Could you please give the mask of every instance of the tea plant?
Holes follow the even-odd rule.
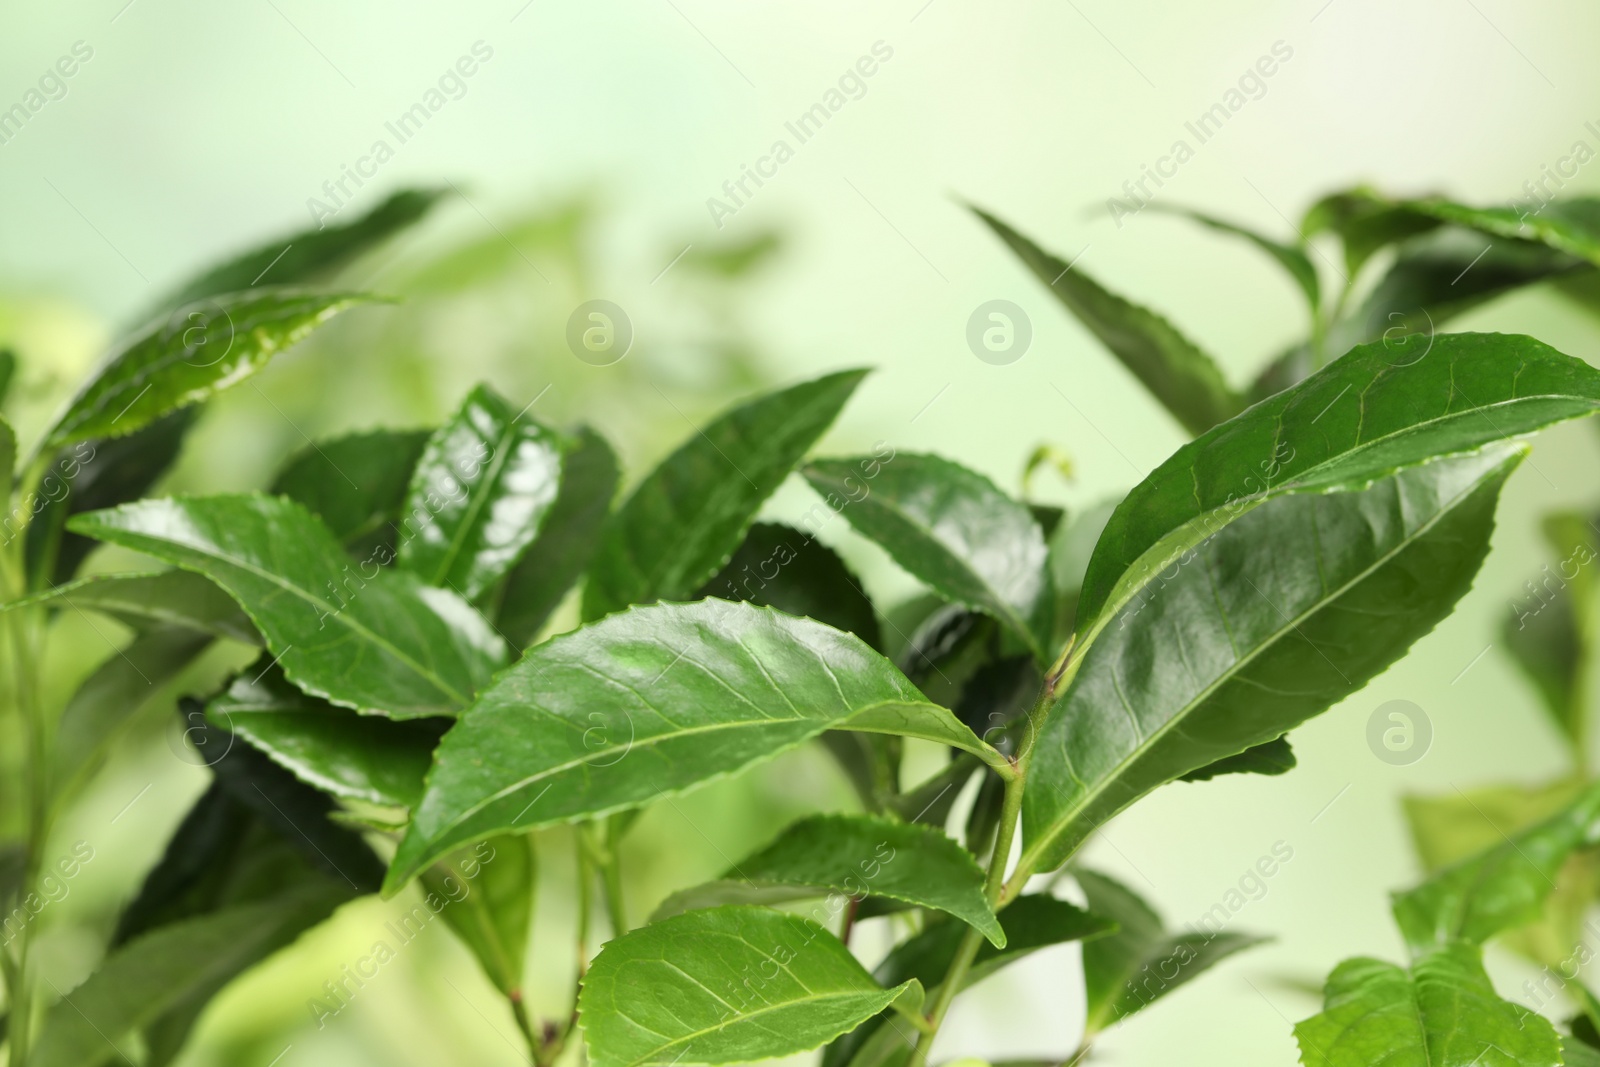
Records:
[[[1285,734],[1366,684],[1453,610],[1487,554],[1498,495],[1538,429],[1600,408],[1600,372],[1527,337],[1395,330],[1388,308],[1324,301],[1306,249],[1252,237],[1294,272],[1312,305],[1312,339],[1274,364],[1251,405],[1182,334],[990,220],[1057,294],[1197,434],[1108,512],[1072,518],[1018,501],[957,462],[880,443],[864,456],[811,456],[866,373],[848,369],[756,397],[702,426],[614,506],[619,465],[601,434],[542,424],[524,404],[481,384],[433,431],[376,430],[318,442],[288,459],[267,492],[146,498],[198,405],[363,296],[254,286],[267,249],[208,275],[105,361],[19,463],[9,429],[3,439],[12,517],[4,550],[6,687],[25,740],[21,832],[5,864],[7,1041],[13,1067],[172,1062],[208,1001],[231,980],[358,895],[415,893],[403,930],[443,917],[481,965],[538,1065],[584,1056],[595,1065],[741,1063],[818,1049],[831,1067],[927,1063],[953,1000],[974,983],[1040,948],[1080,940],[1088,1025],[1075,1059],[1104,1031],[1258,938],[1172,931],[1127,887],[1071,861],[1094,831],[1155,788],[1233,773],[1283,774],[1295,763]],[[1530,852],[1549,868],[1589,840],[1596,802],[1586,789],[1571,808],[1398,899],[1397,916],[1416,957],[1410,969],[1357,960],[1334,972],[1325,1012],[1299,1027],[1308,1063],[1479,1062],[1491,1046],[1520,1064],[1586,1063],[1542,1018],[1498,997],[1479,961],[1482,940],[1537,913],[1543,893],[1523,865]],[[217,641],[258,648],[259,657],[216,691],[181,701],[177,714],[213,778],[120,918],[99,968],[73,991],[39,989],[33,919],[76,857],[53,837],[59,817],[152,690]],[[859,795],[859,810],[805,816],[711,882],[681,889],[638,925],[624,907],[623,846],[640,809],[815,741],[834,755]],[[1444,225],[1501,226],[1439,201],[1393,203],[1360,192],[1319,204],[1312,224],[1343,235],[1348,271],[1393,242],[1412,280],[1393,310],[1445,319],[1458,295],[1408,243]],[[579,841],[577,986],[569,1003],[530,1003],[523,990],[538,854],[567,825]],[[137,635],[58,709],[40,700],[40,650],[65,612],[113,616]],[[913,604],[881,612],[818,533],[838,516],[928,588]],[[369,219],[315,236],[276,281],[302,283],[427,210],[428,194],[406,194]],[[1501,238],[1547,276],[1587,274],[1572,224]],[[818,498],[794,525],[756,521],[768,498],[797,470]],[[378,950],[308,996],[319,1017],[336,1014],[386,955]],[[143,555],[170,569],[76,575],[96,541]],[[897,943],[870,973],[850,948],[857,925],[875,919]],[[910,746],[941,752],[941,768],[921,782],[905,780]],[[603,901],[609,938],[590,960],[594,900]],[[1051,891],[1060,873],[1076,880],[1086,908]],[[581,624],[563,633],[557,606],[576,595]]]

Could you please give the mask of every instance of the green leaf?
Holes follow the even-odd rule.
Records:
[[[324,225],[270,241],[251,251],[217,265],[185,284],[158,305],[158,311],[178,307],[211,297],[250,289],[264,282],[268,285],[300,284],[327,277],[393,235],[419,222],[444,195],[444,190],[402,189],[392,194],[365,215],[347,224]]]
[[[180,570],[162,572],[97,575],[73,581],[21,599],[0,604],[0,612],[39,605],[64,606],[77,611],[94,611],[108,616],[143,632],[159,626],[180,627],[259,646],[262,642],[259,633],[234,600],[203,575]]]
[[[1376,959],[1358,958],[1342,962],[1328,978],[1323,1012],[1298,1024],[1295,1029],[1305,1067],[1368,1067],[1376,1063],[1424,1067],[1467,1067],[1505,1062],[1524,1067],[1555,1067],[1563,1063],[1560,1041],[1551,1024],[1536,1013],[1498,996],[1483,969],[1479,948],[1458,942],[1436,950],[1414,963],[1410,971]]]
[[[0,405],[3,405],[9,394],[10,388],[13,383],[17,366],[17,359],[14,350],[7,348],[0,348]]]
[[[1592,564],[1600,555],[1595,530],[1586,517],[1570,511],[1545,517],[1544,533],[1558,556],[1555,565],[1546,564],[1539,582],[1526,581],[1527,596],[1519,596],[1502,628],[1502,637],[1512,658],[1537,691],[1547,711],[1580,764],[1586,759],[1587,687],[1594,636],[1596,587]]]
[[[831,934],[808,920],[761,908],[727,907],[687,913],[634,931],[606,944],[585,978],[578,1008],[593,1067],[681,1064],[741,1064],[814,1049],[901,1000],[915,1010],[923,993],[915,981],[884,990]]]
[[[638,607],[536,646],[483,692],[439,745],[426,794],[396,855],[386,891],[392,894],[426,862],[452,848],[486,836],[626,810],[727,774],[837,727],[899,733],[951,743],[959,741],[1006,768],[1007,761],[970,734],[948,711],[927,701],[893,666],[855,637],[816,623],[745,604],[709,600]]]
[[[1187,430],[1196,435],[1234,416],[1244,405],[1240,397],[1228,386],[1215,362],[1164,318],[1103,288],[1077,267],[1050,254],[1000,220],[979,209],[974,209],[1079,321],[1092,332]]]
[[[40,446],[47,451],[94,438],[127,436],[170,412],[199,402],[260,370],[275,353],[292,345],[333,316],[366,298],[348,293],[329,294],[263,289],[218,297],[203,310],[155,324],[114,352],[77,392]]]
[[[1050,711],[1036,744],[1023,807],[1024,865],[1056,866],[1109,817],[1159,785],[1276,738],[1360,688],[1445,617],[1468,588],[1487,551],[1495,504],[1505,479],[1525,454],[1526,445],[1500,444],[1475,454],[1406,469],[1362,491],[1280,496],[1223,527],[1181,564],[1122,608],[1083,654],[1072,681]]]
[[[876,612],[859,581],[835,552],[813,537],[786,525],[759,522],[751,527],[741,545],[721,571],[695,594],[695,598],[712,597],[773,607],[791,616],[811,618],[857,636],[879,652],[884,648]]]
[[[453,902],[439,913],[470,949],[495,987],[512,999],[520,999],[524,965],[533,911],[536,862],[532,841],[524,835],[510,835],[481,842],[432,867],[422,875],[423,885],[441,899]]]
[[[206,704],[208,721],[241,737],[304,782],[336,796],[401,807],[414,807],[422,796],[424,779],[436,748],[451,720],[443,719],[396,721],[381,717],[359,715],[306,694],[289,683],[280,670],[268,663],[255,665],[233,681],[226,691]]]
[[[68,994],[47,1012],[39,1043],[30,1060],[31,1067],[97,1067],[115,1058],[130,1062],[126,1034],[149,1025],[198,994],[212,992],[268,954],[288,943],[310,924],[327,916],[346,896],[337,888],[325,882],[312,884],[269,901],[235,907],[161,927],[116,949],[84,983]]]
[[[145,553],[174,565],[203,573],[235,597],[251,617],[290,679],[307,692],[354,709],[403,719],[454,714],[504,660],[504,646],[472,608],[447,591],[421,586],[413,577],[378,567],[353,567],[328,529],[296,503],[282,498],[253,495],[220,495],[143,501],[73,518],[71,529]]]
[[[1089,913],[1071,903],[1040,894],[1020,897],[999,914],[1006,940],[1004,949],[985,943],[979,949],[962,982],[962,989],[970,988],[1005,967],[1041,949],[1072,941],[1089,941],[1106,936],[1116,928],[1112,920]],[[963,939],[964,926],[949,921],[933,921],[922,931],[896,946],[873,972],[876,980],[887,988],[915,978],[925,989],[937,989],[947,974]],[[875,1019],[834,1041],[824,1053],[821,1067],[881,1067],[906,1062],[919,1035],[886,1012]]]
[[[1061,647],[1073,631],[1083,582],[1094,548],[1119,501],[1114,498],[1102,501],[1070,517],[1049,538],[1049,566],[1057,598],[1056,621],[1052,641],[1054,647]]]
[[[1296,386],[1265,401],[1177,450],[1126,497],[1110,520],[1092,558],[1085,581],[1080,621],[1120,607],[1133,587],[1146,582],[1238,516],[1278,495],[1361,487],[1394,472],[1445,455],[1463,453],[1600,409],[1600,371],[1529,338],[1511,335],[1463,334],[1432,337],[1412,336],[1359,347]]]
[[[946,912],[973,926],[998,947],[1006,944],[1002,928],[984,894],[984,873],[970,853],[937,829],[880,817],[841,814],[809,816],[791,825],[767,847],[733,865],[719,880],[671,895],[656,911],[653,921],[691,910],[728,903],[768,903],[834,894],[855,898],[877,897]]]
[[[1436,874],[1417,887],[1393,897],[1395,919],[1415,956],[1454,941],[1478,944],[1507,929],[1537,920],[1564,864],[1575,850],[1600,842],[1600,785],[1587,789],[1571,806],[1542,822]]]
[[[1246,240],[1278,262],[1290,275],[1305,295],[1312,310],[1317,310],[1320,300],[1320,284],[1315,266],[1301,248],[1274,240],[1251,229],[1196,210],[1154,203],[1149,206],[1160,212],[1186,217],[1213,230]]]
[[[1536,240],[1558,250],[1600,265],[1600,198],[1584,197],[1547,201],[1538,208],[1522,212],[1511,206],[1482,208],[1466,206],[1437,196],[1404,202],[1405,207],[1436,219],[1506,238]]]
[[[802,470],[807,480],[824,499],[849,501],[841,512],[856,530],[880,544],[900,566],[950,600],[987,613],[1010,627],[1040,659],[1047,659],[1054,620],[1054,601],[1043,534],[1028,508],[1003,494],[988,478],[936,456],[899,453],[869,480],[858,481],[861,471],[876,461],[871,457],[814,460]]]
[[[299,502],[324,522],[330,531],[359,558],[394,559],[398,527],[405,516],[405,498],[410,479],[430,434],[426,431],[375,430],[314,443],[292,457],[277,474],[269,491]]]
[[[589,566],[616,492],[619,470],[616,456],[604,438],[589,427],[581,427],[574,433],[575,443],[564,453],[558,494],[546,517],[538,537],[508,576],[500,595],[495,621],[497,627],[515,647],[524,648],[533,642],[572,586]]]
[[[1117,925],[1115,933],[1085,943],[1083,961],[1087,1011],[1086,1036],[1093,1035],[1147,1006],[1230,956],[1267,940],[1258,936],[1219,929],[1178,933],[1166,930],[1159,915],[1135,893],[1110,877],[1087,870],[1074,870],[1074,877],[1082,888],[1092,914]]]
[[[832,423],[867,372],[854,370],[829,375],[757,398],[727,412],[696,433],[641,482],[604,528],[584,592],[583,617],[589,621],[633,604],[687,597],[726,564],[762,505]]]
[[[413,473],[405,507],[409,535],[399,544],[398,563],[431,585],[451,588],[467,600],[476,600],[507,573],[535,538],[558,493],[564,443],[562,437],[519,411],[484,384],[470,391],[457,413],[431,436]]]
[[[1220,775],[1240,773],[1250,773],[1271,776],[1284,775],[1298,764],[1286,737],[1280,737],[1181,776],[1179,780],[1189,782],[1207,781]]]
[[[7,518],[4,528],[6,547],[15,535],[12,528],[16,520],[12,513],[11,500],[14,489],[14,471],[17,459],[17,445],[15,433],[8,421],[0,416],[0,504],[3,508]],[[3,389],[0,389],[0,397],[3,397]]]
[[[1341,238],[1349,277],[1354,280],[1367,260],[1385,247],[1434,230],[1440,225],[1439,221],[1363,186],[1330,195],[1317,202],[1307,212],[1299,229],[1308,238],[1324,232],[1333,232]]]

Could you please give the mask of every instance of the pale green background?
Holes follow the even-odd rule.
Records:
[[[878,366],[829,439],[841,451],[877,440],[961,458],[1014,490],[1023,457],[1042,440],[1060,444],[1077,462],[1076,482],[1040,481],[1044,495],[1077,506],[1125,488],[1183,440],[1177,428],[960,205],[966,199],[996,210],[1110,285],[1167,313],[1241,381],[1304,328],[1296,290],[1255,253],[1150,212],[1114,227],[1103,205],[1279,39],[1294,56],[1161,193],[1280,233],[1320,191],[1358,181],[1501,203],[1600,123],[1594,5],[1503,0],[971,4],[955,0],[776,5],[705,0],[424,4],[103,0],[92,4],[8,5],[0,20],[0,109],[80,38],[95,56],[0,154],[0,336],[35,361],[26,385],[35,416],[117,324],[211,257],[310,222],[306,203],[478,39],[495,55],[357,197],[355,211],[401,183],[455,180],[468,194],[393,255],[456,239],[489,240],[514,217],[587,196],[600,207],[586,290],[628,308],[640,341],[617,369],[581,366],[558,343],[573,294],[513,265],[511,301],[544,323],[538,345],[519,344],[501,300],[462,307],[415,343],[429,368],[404,387],[346,374],[330,407],[315,360],[338,360],[337,344],[294,355],[211,413],[178,485],[255,487],[300,432],[440,416],[481,372],[519,396],[555,383],[538,410],[557,420],[591,419],[620,442],[635,471],[689,430],[680,412],[697,419],[751,383],[724,368],[708,373],[687,303],[754,339],[761,379],[783,383],[849,364]],[[1177,922],[1199,917],[1280,839],[1295,857],[1234,923],[1279,939],[1186,988],[1102,1041],[1105,1063],[1288,1064],[1295,1059],[1289,1027],[1316,1003],[1291,987],[1353,953],[1399,956],[1385,895],[1417,874],[1397,812],[1400,794],[1547,776],[1560,766],[1556,744],[1503,653],[1489,646],[1510,600],[1544,561],[1534,524],[1557,501],[1594,502],[1596,441],[1586,426],[1548,432],[1505,496],[1496,551],[1461,611],[1370,687],[1293,736],[1302,766],[1283,780],[1237,778],[1161,791],[1090,847]],[[412,947],[322,1033],[307,1030],[303,998],[369,945],[387,906],[363,903],[228,994],[185,1063],[377,1064],[518,1063],[504,1010],[441,931]],[[157,742],[119,761],[75,827],[99,849],[75,893],[102,912],[127,893],[202,780]],[[780,761],[773,796],[752,807],[739,786],[719,786],[645,822],[635,864],[664,883],[704,876],[816,798],[826,765],[803,756]],[[1062,1053],[1071,1049],[1080,1012],[1071,948],[1043,954],[968,998],[953,1015],[941,1052]],[[881,39],[894,57],[719,233],[704,204]],[[657,277],[682,247],[750,237],[771,226],[791,236],[783,260],[740,294],[734,310],[686,294],[680,267]],[[1594,361],[1598,325],[1550,297],[1532,293],[1473,315],[1463,326],[1525,331]],[[1396,697],[1422,705],[1437,732],[1429,755],[1411,768],[1379,763],[1364,741],[1368,714]],[[962,339],[969,312],[998,296],[1032,315],[1034,347],[1011,367],[978,362]],[[563,996],[562,901],[548,895],[530,969],[546,1012]],[[93,940],[62,919],[51,966],[69,983],[93,962]],[[875,591],[902,594],[910,581],[835,529]],[[1509,995],[1527,975],[1498,955],[1492,962]],[[148,781],[153,791],[112,828],[108,820]],[[1590,163],[1569,189],[1600,188],[1600,163]],[[790,488],[771,510],[792,515],[806,495]],[[270,453],[236,443],[250,431],[279,442]]]

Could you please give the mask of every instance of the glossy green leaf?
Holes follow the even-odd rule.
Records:
[[[1433,951],[1406,969],[1376,959],[1358,958],[1342,962],[1328,978],[1323,1012],[1295,1026],[1304,1067],[1371,1067],[1374,1063],[1423,1067],[1471,1067],[1496,1062],[1528,1067],[1556,1067],[1563,1062],[1559,1038],[1549,1021],[1521,1005],[1499,998],[1484,971],[1479,948],[1458,942]]]
[[[1600,198],[1580,197],[1546,201],[1536,207],[1530,203],[1523,209],[1513,205],[1482,208],[1470,207],[1437,196],[1404,202],[1405,207],[1438,220],[1478,230],[1501,237],[1539,241],[1551,247],[1600,265]]]
[[[1196,435],[1231,417],[1244,407],[1241,398],[1228,386],[1214,360],[1159,315],[1106,290],[1075,265],[1056,258],[995,217],[977,209],[977,213],[1049,289],[1054,296],[1118,358],[1183,427]]]
[[[875,610],[857,578],[838,555],[818,540],[792,527],[774,523],[757,523],[751,527],[741,545],[721,571],[696,593],[695,598],[710,597],[774,607],[788,615],[811,618],[856,635],[872,647],[882,652],[883,642]]]
[[[925,826],[865,815],[813,815],[792,824],[765,848],[733,865],[719,880],[671,895],[657,910],[654,919],[724,903],[774,902],[833,894],[856,898],[877,897],[945,912],[979,929],[994,944],[1003,947],[1006,941],[999,922],[984,895],[984,873],[970,853],[941,832]]]
[[[884,990],[830,933],[808,920],[762,908],[726,907],[689,913],[633,931],[606,944],[587,974],[579,1002],[580,1020],[594,1067],[628,1067],[675,1064],[741,1064],[802,1052],[819,1046],[899,1001],[916,1010],[923,992],[914,981]]]
[[[1276,738],[1362,687],[1447,615],[1468,588],[1486,553],[1500,488],[1527,450],[1524,445],[1498,444],[1478,453],[1403,470],[1363,491],[1279,496],[1220,529],[1187,559],[1123,607],[1083,654],[1073,679],[1049,713],[1035,748],[1023,808],[1025,864],[1055,867],[1112,815],[1163,783]]]
[[[490,835],[625,810],[728,774],[836,727],[906,734],[950,743],[959,739],[1003,766],[1010,766],[942,708],[927,701],[893,666],[855,637],[817,623],[746,604],[707,600],[685,605],[663,604],[635,608],[536,646],[481,694],[438,748],[426,792],[391,868],[387,891],[392,893],[428,861],[454,847]]]
[[[588,427],[580,427],[563,458],[558,495],[546,516],[538,537],[507,577],[499,596],[494,625],[519,649],[531,645],[572,586],[586,570],[598,546],[600,532],[610,512],[620,474],[615,454],[602,436]]]
[[[1301,248],[1272,239],[1250,229],[1206,213],[1187,208],[1170,207],[1157,202],[1148,205],[1159,212],[1173,214],[1188,218],[1210,229],[1248,241],[1276,261],[1287,271],[1306,297],[1309,305],[1314,310],[1319,306],[1320,296],[1319,278],[1314,264]]]
[[[303,284],[329,276],[381,242],[421,220],[445,193],[439,189],[402,189],[392,194],[366,214],[346,224],[326,224],[272,240],[251,251],[214,266],[167,297],[158,306],[159,310],[183,306],[199,300],[265,285]]]
[[[353,564],[327,529],[299,505],[283,498],[247,494],[143,501],[73,518],[70,528],[206,575],[238,600],[255,623],[289,678],[306,691],[357,710],[404,718],[455,714],[504,659],[504,645],[472,608],[447,591],[424,587],[406,574]]]
[[[640,483],[604,528],[584,592],[583,615],[589,621],[633,604],[687,597],[726,564],[762,505],[833,422],[867,372],[854,370],[833,374],[762,396],[730,410],[699,430]]]
[[[391,806],[412,807],[420,800],[432,755],[451,719],[395,721],[379,716],[363,716],[304,693],[289,683],[280,670],[268,663],[255,665],[236,678],[226,691],[206,704],[209,721],[245,740],[304,782],[334,795]]]
[[[261,645],[261,636],[236,602],[206,577],[187,571],[173,570],[165,572],[97,575],[73,581],[18,600],[0,604],[0,612],[39,605],[106,614],[139,631],[165,625],[191,629],[248,644]]]
[[[1012,629],[1040,658],[1046,658],[1054,619],[1054,602],[1043,534],[1028,508],[1007,496],[982,475],[936,456],[899,453],[870,479],[861,478],[861,470],[875,461],[870,457],[816,460],[806,465],[803,475],[824,498],[849,501],[841,513],[857,531],[879,543],[899,565],[948,599],[994,616]]]
[[[431,436],[413,473],[406,501],[407,535],[399,544],[398,563],[432,585],[450,588],[468,600],[476,600],[507,573],[535,538],[558,493],[565,440],[515,407],[484,384],[469,393],[458,412]]]
[[[536,861],[532,842],[525,835],[512,835],[481,842],[430,868],[420,878],[426,890],[451,903],[439,913],[473,953],[496,988],[509,997],[519,999],[533,911]]]
[[[1181,776],[1179,780],[1189,782],[1207,781],[1220,775],[1246,773],[1274,776],[1285,774],[1297,765],[1297,760],[1287,739],[1280,737]]]
[[[49,451],[88,439],[129,435],[174,410],[194,404],[256,372],[277,352],[298,342],[317,326],[365,298],[349,293],[328,294],[264,289],[218,297],[203,308],[155,324],[114,352],[71,399],[40,447]]]
[[[90,977],[50,1009],[30,1064],[34,1067],[94,1067],[114,1060],[132,1062],[127,1034],[157,1021],[200,991],[213,990],[272,951],[288,943],[309,925],[308,917],[324,918],[346,897],[337,887],[322,881],[272,900],[230,908],[200,917],[166,925],[132,941],[112,953]]]
[[[333,534],[359,558],[392,561],[405,511],[405,499],[411,476],[430,434],[423,430],[374,430],[313,443],[292,457],[276,475],[269,492],[298,501],[323,522]]]
[[[1588,788],[1571,806],[1542,822],[1506,838],[1490,848],[1434,874],[1416,888],[1394,896],[1393,907],[1396,920],[1414,955],[1457,940],[1479,945],[1504,930],[1541,918],[1543,905],[1566,861],[1575,850],[1600,842],[1600,788]]]
[[[1180,448],[1126,497],[1106,527],[1086,573],[1080,619],[1118,608],[1134,585],[1142,585],[1241,514],[1278,495],[1356,487],[1442,455],[1462,453],[1600,410],[1600,371],[1529,338],[1512,335],[1464,334],[1406,337],[1359,347],[1303,382]]]
[[[1092,914],[1117,925],[1115,932],[1085,943],[1083,961],[1087,1011],[1086,1034],[1091,1036],[1147,1006],[1230,956],[1267,940],[1258,936],[1208,927],[1183,933],[1166,930],[1159,915],[1135,893],[1114,879],[1088,870],[1076,870],[1073,875],[1084,892]]]

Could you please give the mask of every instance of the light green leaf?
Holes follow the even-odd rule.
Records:
[[[498,608],[494,615],[496,626],[516,648],[524,648],[533,642],[559,604],[586,569],[598,545],[600,531],[608,517],[619,477],[617,458],[604,437],[588,427],[580,427],[575,433],[575,442],[564,455],[558,494],[543,523],[540,534],[508,576],[498,596]]]
[[[524,965],[533,911],[536,862],[533,844],[526,835],[510,835],[480,842],[470,850],[465,849],[423,873],[421,881],[429,891],[452,903],[439,913],[473,953],[495,987],[515,1001],[521,999]]]
[[[499,581],[532,543],[557,496],[565,440],[517,409],[484,384],[470,392],[455,415],[430,437],[412,477],[405,507],[408,536],[399,544],[398,563],[432,585],[450,588],[469,601],[477,599]]]
[[[1557,814],[1435,874],[1416,888],[1393,896],[1395,919],[1415,956],[1455,940],[1479,945],[1497,933],[1541,918],[1545,900],[1555,888],[1555,881],[1573,851],[1600,842],[1600,786],[1593,786]]]
[[[1048,658],[1055,611],[1044,535],[1027,507],[1005,495],[989,479],[957,464],[934,456],[900,453],[882,464],[874,457],[816,460],[802,471],[812,487],[828,501],[847,501],[840,511],[857,531],[879,543],[900,566],[952,601],[990,614],[1010,627],[1040,659]],[[876,469],[870,478],[862,472]]]
[[[191,405],[258,372],[277,351],[292,346],[320,324],[366,298],[350,293],[328,294],[262,289],[219,297],[191,314],[156,323],[113,353],[74,396],[40,446],[45,452],[91,438],[125,436],[177,409]]]
[[[1581,766],[1587,758],[1588,711],[1587,686],[1595,640],[1596,583],[1593,564],[1600,553],[1595,530],[1586,517],[1571,511],[1547,516],[1543,524],[1546,537],[1556,553],[1556,561],[1545,566],[1537,583],[1530,580],[1503,624],[1502,637],[1514,661],[1536,689],[1548,713]]]
[[[1180,448],[1126,497],[1107,525],[1089,566],[1079,613],[1080,622],[1118,609],[1131,593],[1238,516],[1278,495],[1361,487],[1394,472],[1445,455],[1458,454],[1600,410],[1600,371],[1530,338],[1496,333],[1406,337],[1359,347],[1306,380]]]
[[[1079,659],[1074,678],[1050,711],[1036,744],[1023,807],[1024,865],[1056,866],[1111,816],[1159,785],[1276,738],[1363,686],[1448,614],[1468,588],[1487,551],[1499,490],[1527,447],[1502,443],[1479,453],[1407,469],[1362,491],[1279,496],[1220,529],[1173,572],[1158,578],[1121,609]]]
[[[1057,299],[1118,358],[1183,427],[1196,435],[1232,417],[1244,407],[1241,398],[1228,386],[1215,362],[1164,318],[1103,288],[1080,269],[1046,252],[1005,223],[979,209],[974,209],[1048,288]]]
[[[583,617],[589,621],[633,604],[687,597],[726,564],[762,505],[832,423],[867,372],[852,369],[759,397],[727,412],[700,430],[643,480],[606,526],[590,571],[583,602]]]
[[[1457,942],[1429,953],[1407,970],[1379,960],[1360,958],[1343,961],[1328,978],[1323,1012],[1295,1026],[1304,1067],[1369,1067],[1378,1063],[1404,1067],[1484,1067],[1489,1063],[1534,1067],[1556,1067],[1563,1063],[1559,1038],[1549,1022],[1525,1007],[1499,998],[1483,969],[1479,948]]]
[[[379,716],[363,716],[306,694],[289,683],[280,670],[269,663],[257,663],[233,681],[226,691],[207,703],[206,716],[214,724],[237,735],[303,781],[336,796],[401,807],[413,807],[420,799],[434,750],[451,721],[447,719],[395,721]]]
[[[814,1049],[900,1001],[916,1011],[923,993],[915,981],[884,990],[831,934],[809,920],[761,908],[729,907],[692,912],[636,930],[606,944],[587,974],[578,1007],[593,1067],[641,1067],[645,1065],[742,1064]]]
[[[283,498],[250,495],[220,495],[144,501],[74,517],[70,529],[154,556],[170,564],[205,574],[242,604],[291,680],[308,692],[356,710],[406,719],[456,713],[504,660],[504,645],[472,608],[447,591],[423,587],[411,576],[373,566],[369,570],[352,563],[327,529],[299,505]]]
[[[1117,924],[1114,933],[1085,943],[1083,961],[1087,1011],[1086,1036],[1091,1036],[1147,1006],[1232,955],[1263,942],[1267,938],[1216,928],[1179,933],[1166,930],[1160,916],[1127,887],[1102,874],[1077,869],[1073,875],[1083,890],[1093,915]]]
[[[456,846],[487,836],[626,810],[741,769],[834,728],[892,730],[942,741],[959,738],[1004,768],[1010,764],[959,724],[948,711],[927,701],[893,666],[855,637],[817,623],[746,604],[707,600],[685,605],[663,604],[635,608],[536,646],[481,694],[438,748],[426,793],[393,862],[386,891],[392,894],[426,862]]]
[[[98,575],[76,580],[18,600],[0,604],[0,612],[43,604],[106,614],[137,630],[147,630],[159,626],[172,626],[195,630],[247,644],[261,645],[263,639],[236,602],[205,576],[178,569],[164,572]]]
[[[429,436],[428,431],[379,429],[313,443],[292,457],[276,475],[269,492],[300,502],[360,559],[393,560],[396,549],[397,529],[405,517],[405,496],[413,472]]]
[[[1320,290],[1318,275],[1315,266],[1301,248],[1274,240],[1251,229],[1193,209],[1164,205],[1158,202],[1148,205],[1159,212],[1186,217],[1213,230],[1246,240],[1274,259],[1288,272],[1307,298],[1309,305],[1313,311],[1319,306]]]
[[[876,897],[946,912],[977,928],[993,943],[1003,948],[1006,939],[984,892],[984,873],[968,850],[934,828],[879,817],[841,814],[808,816],[787,828],[769,846],[733,865],[719,880],[671,895],[656,911],[652,922],[691,910],[729,903],[769,903],[833,894],[856,898]]]

